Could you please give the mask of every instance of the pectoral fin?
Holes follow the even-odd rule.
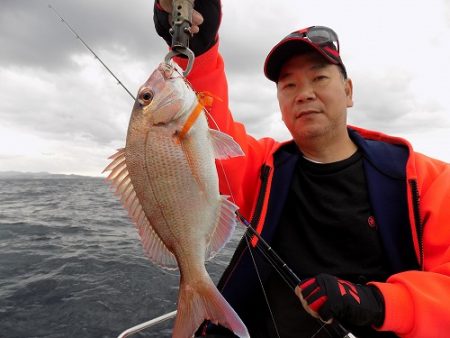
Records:
[[[218,251],[228,242],[231,237],[236,226],[236,212],[238,208],[235,204],[228,200],[228,196],[220,195],[221,201],[218,214],[218,217],[214,231],[211,235],[211,238],[208,245],[206,253],[206,260],[213,258]]]
[[[234,157],[243,156],[245,155],[240,146],[232,137],[227,134],[217,130],[209,129],[210,135],[212,139],[212,143],[214,148],[214,154],[216,159],[226,159]]]

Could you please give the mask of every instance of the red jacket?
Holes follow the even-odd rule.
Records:
[[[382,292],[385,302],[385,321],[380,330],[392,331],[401,337],[442,337],[450,335],[450,256],[450,165],[415,152],[407,141],[380,133],[359,128],[351,127],[364,141],[379,141],[389,145],[400,145],[406,149],[405,166],[405,190],[409,228],[405,237],[411,237],[416,258],[421,268],[416,270],[401,271],[391,276],[386,283],[373,282]],[[196,58],[194,67],[188,78],[195,90],[199,92],[208,91],[218,98],[209,110],[213,120],[210,124],[231,135],[241,146],[247,156],[221,162],[218,166],[221,192],[230,195],[240,208],[240,212],[248,219],[252,218],[256,208],[260,211],[260,216],[256,221],[256,228],[261,233],[265,221],[273,174],[273,170],[269,171],[265,192],[259,202],[257,197],[261,187],[260,172],[262,165],[273,168],[273,154],[284,145],[270,138],[257,140],[247,134],[243,125],[234,121],[228,109],[228,92],[223,60],[218,53],[218,42],[212,49]],[[184,60],[176,60],[184,67]]]

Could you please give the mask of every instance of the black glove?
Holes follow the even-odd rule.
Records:
[[[191,38],[189,43],[189,47],[194,53],[197,56],[202,54],[208,50],[216,43],[218,36],[218,31],[221,20],[221,0],[195,0],[194,5],[194,9],[202,15],[204,20],[200,27],[200,31]],[[160,7],[157,0],[155,0],[154,9],[154,22],[157,33],[166,41],[169,46],[171,46],[172,38],[169,32],[171,26],[168,18],[169,14]]]
[[[325,321],[335,318],[358,326],[367,325],[381,326],[384,320],[385,311],[384,306],[384,300],[382,294],[375,286],[354,284],[331,275],[325,274],[320,274],[313,278],[308,279],[302,282],[299,286],[303,298],[309,308],[304,308],[309,312],[318,313],[321,319]]]

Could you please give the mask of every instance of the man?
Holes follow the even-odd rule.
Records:
[[[448,304],[450,290],[450,165],[414,152],[410,144],[402,139],[347,125],[347,108],[352,107],[352,85],[339,54],[339,43],[336,33],[326,27],[316,26],[293,32],[280,41],[267,56],[264,69],[266,76],[276,84],[278,99],[283,120],[292,136],[292,141],[281,143],[269,138],[257,140],[246,134],[244,126],[234,121],[228,110],[227,84],[222,59],[218,51],[218,29],[221,19],[220,0],[196,0],[191,47],[197,56],[193,69],[188,78],[196,91],[208,91],[218,98],[210,111],[214,120],[222,131],[229,133],[241,146],[247,156],[224,162],[219,171],[222,193],[231,195],[243,214],[263,237],[302,280],[295,292],[298,298],[268,263],[257,254],[258,239],[244,237],[219,283],[219,288],[247,326],[252,337],[333,337],[334,333],[324,323],[334,318],[359,337],[446,337],[450,331],[450,308]],[[171,0],[161,0],[155,6],[155,22],[158,33],[170,43],[168,16]],[[232,332],[207,322],[197,334],[212,337],[233,337]],[[187,61],[176,59],[184,66]]]

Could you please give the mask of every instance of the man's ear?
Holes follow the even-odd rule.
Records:
[[[353,87],[352,80],[348,78],[344,80],[345,82],[345,92],[347,99],[347,107],[352,107],[353,105]]]

